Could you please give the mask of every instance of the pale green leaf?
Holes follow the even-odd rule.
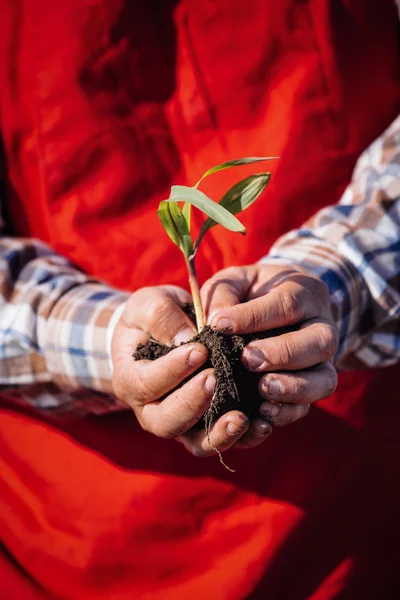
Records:
[[[187,222],[185,217],[177,202],[171,202],[167,201],[167,204],[169,204],[171,216],[178,231],[181,243],[180,246],[183,252],[188,259],[192,252],[192,242]]]
[[[227,191],[221,199],[219,204],[228,210],[231,214],[237,214],[252,205],[264,190],[271,179],[271,173],[261,173],[249,176],[238,182]],[[216,221],[209,217],[203,224],[198,238],[193,246],[196,253],[201,240],[208,229],[216,225]]]
[[[191,237],[187,223],[177,202],[163,201],[159,204],[158,214],[162,225],[172,241],[181,249],[187,258],[191,255],[193,250]]]
[[[185,202],[182,209],[182,213],[186,221],[189,230],[190,232],[191,216],[191,204],[187,202]]]
[[[172,186],[169,202],[175,202],[182,201],[187,202],[198,208],[208,216],[218,223],[222,225],[229,230],[245,234],[245,229],[238,219],[232,215],[229,211],[212,200],[202,192],[191,187],[183,186]]]
[[[278,159],[280,157],[273,156],[271,157],[247,157],[236,159],[222,163],[207,170],[197,183],[195,187],[196,189],[202,181],[207,177],[217,172],[234,167],[239,166],[245,165],[268,160]]]
[[[166,232],[172,241],[180,248],[181,242],[179,233],[170,211],[170,203],[166,201],[162,201],[159,205],[158,211],[158,215],[161,222]]]

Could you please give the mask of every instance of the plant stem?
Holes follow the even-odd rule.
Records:
[[[197,277],[193,258],[191,259],[187,259],[187,265],[189,277],[189,282],[192,296],[196,319],[197,329],[199,334],[201,332],[205,325],[204,313],[201,301],[200,295],[200,291]]]

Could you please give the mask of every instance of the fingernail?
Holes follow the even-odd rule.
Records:
[[[264,423],[260,424],[258,429],[257,432],[258,437],[263,437],[272,432],[272,429],[270,424],[268,423]]]
[[[196,334],[195,333],[191,328],[187,327],[179,332],[175,337],[173,341],[174,346],[178,346],[184,343],[188,342],[193,339],[193,338]]]
[[[279,414],[280,410],[280,407],[276,404],[272,402],[268,402],[261,404],[260,409],[261,413],[266,416],[269,417],[275,417]]]
[[[230,332],[233,328],[233,324],[231,320],[225,317],[221,317],[216,319],[217,320],[213,322],[212,321],[211,326],[221,331]]]
[[[245,417],[244,416],[241,425],[236,422],[228,422],[227,426],[227,430],[230,435],[237,435],[240,433],[248,426],[249,422],[247,418]]]
[[[265,392],[269,395],[281,395],[282,393],[282,386],[281,382],[277,379],[268,379],[265,385]]]
[[[261,366],[265,361],[265,355],[260,350],[256,349],[248,349],[245,354],[244,358],[247,364],[248,368],[253,369],[255,369]]]
[[[207,357],[208,356],[204,353],[196,349],[193,349],[190,353],[188,359],[188,364],[191,366],[198,366],[204,363]]]
[[[213,393],[215,386],[216,381],[214,375],[209,375],[206,380],[205,385],[205,387],[208,393]]]

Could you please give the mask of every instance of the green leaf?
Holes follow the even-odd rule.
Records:
[[[186,221],[189,231],[190,233],[191,214],[191,204],[187,202],[185,202],[182,209],[182,213]]]
[[[167,202],[170,207],[170,212],[178,231],[181,242],[181,248],[187,258],[191,255],[193,250],[192,246],[192,242],[188,225],[185,217],[177,202]]]
[[[271,173],[263,173],[251,175],[238,182],[227,191],[221,199],[219,204],[228,210],[232,214],[236,214],[243,211],[255,202],[255,201],[265,189],[271,178]],[[216,221],[209,217],[203,224],[198,237],[194,245],[194,252],[196,253],[201,240],[208,229],[216,225]]]
[[[187,259],[192,254],[193,250],[192,242],[187,222],[177,202],[163,201],[159,204],[158,214],[164,228],[171,239],[182,251]]]
[[[181,242],[178,230],[175,223],[170,211],[170,204],[166,201],[162,201],[159,205],[158,211],[158,215],[161,222],[166,232],[172,241],[179,247],[180,247]]]
[[[238,219],[232,215],[229,211],[212,200],[202,192],[191,187],[183,186],[172,186],[170,197],[168,202],[175,202],[182,201],[187,202],[198,208],[218,223],[222,225],[229,230],[245,234],[245,229]]]
[[[280,157],[273,156],[271,157],[247,157],[228,161],[213,167],[207,171],[200,179],[194,187],[197,188],[202,181],[207,177],[219,171],[235,167],[254,163],[264,161],[275,159],[277,159]]]

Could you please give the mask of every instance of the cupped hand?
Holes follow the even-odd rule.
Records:
[[[249,428],[249,422],[246,416],[238,411],[232,411],[219,418],[211,428],[209,440],[203,429],[192,428],[201,418],[210,405],[215,385],[213,369],[203,369],[180,387],[183,381],[202,367],[208,358],[208,351],[202,344],[192,343],[179,346],[166,355],[153,361],[134,361],[132,356],[139,343],[145,344],[150,338],[167,345],[177,345],[192,338],[196,333],[196,329],[182,308],[191,301],[190,295],[182,289],[174,286],[145,287],[131,295],[115,330],[112,341],[113,387],[115,395],[132,408],[142,428],[162,438],[176,438],[195,456],[210,456],[217,451],[222,452],[234,445]],[[264,438],[272,427],[264,425],[262,429]]]
[[[322,281],[302,271],[287,266],[262,264],[228,268],[216,274],[202,287],[202,297],[210,325],[228,333],[247,334],[271,331],[271,337],[255,340],[248,344],[241,355],[244,367],[256,373],[264,373],[259,382],[259,392],[264,401],[261,406],[260,415],[276,426],[289,424],[305,416],[313,402],[330,396],[337,386],[337,374],[332,362],[338,346],[338,334],[331,308],[328,289]],[[241,440],[243,444],[253,445],[251,428]],[[290,331],[274,337],[273,330],[291,325]]]

